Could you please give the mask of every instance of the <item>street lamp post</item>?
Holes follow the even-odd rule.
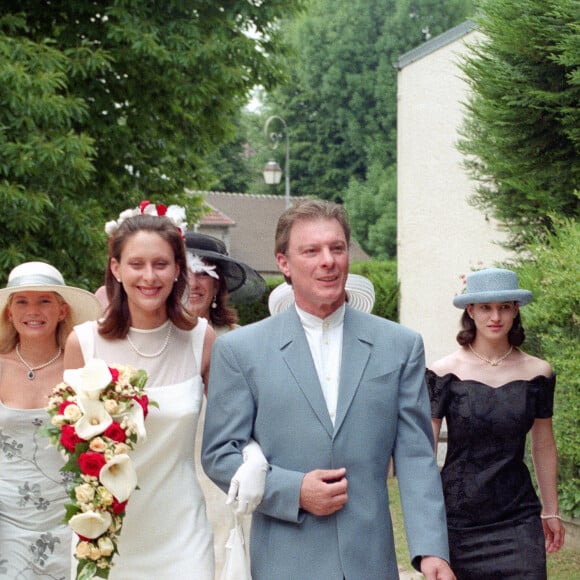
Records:
[[[286,149],[285,154],[285,166],[284,170],[285,176],[285,196],[286,208],[290,207],[290,173],[289,169],[290,157],[289,136],[287,124],[283,118],[277,115],[273,115],[267,119],[264,128],[264,134],[267,141],[271,141],[273,149],[276,149],[283,135],[276,132],[268,133],[268,128],[271,121],[275,120],[281,123],[284,128]],[[279,184],[281,180],[282,170],[276,161],[271,160],[265,166],[263,172],[264,178],[267,184]]]

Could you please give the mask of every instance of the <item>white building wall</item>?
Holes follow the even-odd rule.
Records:
[[[427,365],[457,348],[455,340],[461,311],[452,306],[452,297],[462,290],[460,276],[482,267],[490,267],[509,256],[496,242],[506,239],[498,224],[470,205],[467,200],[474,193],[474,186],[462,165],[462,157],[456,149],[463,113],[462,104],[466,99],[468,88],[457,65],[459,55],[465,51],[465,42],[473,42],[480,33],[472,31],[461,38],[436,50],[405,66],[400,71],[398,77],[398,273],[401,288],[400,322],[420,332],[425,342]]]

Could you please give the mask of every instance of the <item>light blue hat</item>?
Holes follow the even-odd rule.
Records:
[[[454,297],[452,304],[458,308],[465,308],[468,304],[502,302],[517,302],[522,306],[532,302],[532,292],[518,288],[518,279],[516,273],[506,269],[490,268],[475,272],[467,276],[467,283],[465,292]]]

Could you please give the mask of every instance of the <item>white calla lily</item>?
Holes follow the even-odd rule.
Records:
[[[98,399],[101,393],[109,384],[112,380],[112,375],[105,361],[98,359],[92,359],[82,368],[65,370],[63,375],[64,381],[74,389],[77,395],[96,400]]]
[[[136,472],[130,458],[127,454],[120,454],[115,456],[102,467],[99,474],[99,479],[103,486],[107,488],[119,502],[123,502],[129,499],[131,494],[137,486],[138,481]]]
[[[146,436],[145,421],[143,409],[141,405],[137,401],[133,401],[130,408],[126,414],[132,423],[136,433],[138,442],[142,442],[146,441]]]
[[[112,423],[113,419],[105,409],[104,405],[99,401],[86,398],[78,398],[78,404],[83,414],[80,419],[76,422],[75,427],[76,432],[79,437],[87,441],[103,433]]]
[[[74,532],[81,536],[89,539],[93,539],[97,538],[106,532],[111,525],[112,521],[112,516],[107,512],[99,512],[90,510],[86,512],[72,516],[69,521],[70,526]]]

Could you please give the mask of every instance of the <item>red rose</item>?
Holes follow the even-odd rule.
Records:
[[[104,432],[104,436],[105,436],[117,442],[124,442],[126,438],[126,433],[119,423],[114,421],[115,422],[111,423]]]
[[[134,400],[138,402],[141,406],[143,410],[144,418],[146,418],[148,414],[148,405],[149,401],[148,397],[145,393],[142,397],[133,397]]]
[[[106,460],[103,454],[91,451],[89,451],[80,454],[78,461],[82,473],[91,476],[98,477],[101,469],[106,464]]]
[[[141,202],[139,206],[140,207],[140,211],[143,215],[145,209],[150,203],[150,201],[146,200],[145,200]]]
[[[109,367],[109,370],[111,374],[112,378],[112,382],[115,383],[118,381],[119,376],[119,372],[117,369]]]
[[[74,426],[66,424],[62,426],[61,433],[60,442],[63,447],[69,452],[74,453],[76,444],[84,442],[76,433]]]
[[[167,206],[166,206],[163,204],[157,204],[156,207],[158,216],[165,216],[167,211]]]
[[[63,416],[65,408],[72,404],[77,404],[72,401],[68,400],[64,400],[59,407],[58,412],[61,416],[62,414]]]
[[[124,501],[125,502],[120,502],[115,498],[113,496],[113,503],[111,507],[115,515],[119,515],[125,512],[126,507],[128,500]]]

